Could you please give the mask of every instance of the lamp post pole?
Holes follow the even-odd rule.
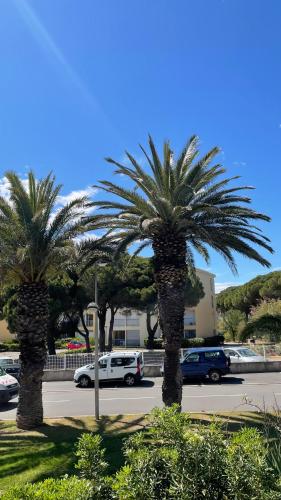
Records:
[[[95,419],[99,421],[99,331],[98,308],[98,292],[97,279],[97,275],[95,275],[95,302],[96,306],[95,311],[95,334],[94,338],[95,344],[95,380],[94,384],[95,404]]]

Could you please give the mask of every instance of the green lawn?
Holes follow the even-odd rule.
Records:
[[[118,415],[109,417],[102,417],[97,425],[92,417],[49,419],[45,419],[45,424],[36,431],[22,431],[17,429],[13,421],[0,423],[0,493],[13,485],[29,481],[39,481],[49,476],[58,477],[67,473],[75,473],[75,463],[74,450],[76,441],[82,432],[89,431],[98,431],[102,434],[104,445],[107,451],[107,459],[110,465],[110,472],[114,472],[123,464],[122,443],[124,437],[143,428],[146,424],[145,416]],[[261,414],[255,413],[224,413],[217,416],[224,421],[225,429],[233,433],[243,425],[254,426],[263,429],[263,420]],[[206,414],[194,414],[190,416],[196,421],[208,424],[213,415]]]

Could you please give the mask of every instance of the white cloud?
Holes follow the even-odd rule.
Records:
[[[234,286],[239,286],[240,284],[241,283],[227,282],[216,282],[215,285],[215,289],[216,293],[219,293],[229,287]]]
[[[56,205],[63,206],[77,198],[84,197],[86,197],[84,196],[90,197],[97,193],[97,189],[90,186],[89,186],[84,189],[72,191],[69,193],[65,195],[60,195],[57,197],[57,201]]]
[[[244,161],[235,161],[234,160],[233,165],[238,166],[245,166],[248,164]]]
[[[0,177],[0,196],[1,196],[7,200],[8,198],[9,200],[9,183],[6,177],[2,177],[1,179]]]
[[[96,194],[98,190],[88,185],[85,189],[77,190],[72,191],[67,194],[58,196],[56,201],[55,208],[52,213],[50,217],[50,222],[51,222],[60,209],[68,203],[72,201],[77,198],[84,197],[91,197]],[[8,179],[5,176],[0,179],[0,194],[5,200],[9,201],[10,198],[9,183]],[[88,214],[95,210],[95,207],[90,207],[85,209],[81,209],[81,213]],[[28,180],[25,178],[21,178],[21,180],[27,189],[28,184]]]

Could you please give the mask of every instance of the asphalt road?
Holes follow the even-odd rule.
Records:
[[[245,403],[245,398],[261,406],[265,405],[270,408],[277,403],[281,408],[281,373],[262,373],[231,376],[225,377],[220,385],[204,382],[192,381],[184,384],[183,393],[183,410],[193,412],[246,411],[255,409]],[[148,413],[154,406],[162,406],[161,395],[161,378],[143,379],[141,385],[131,388],[125,386],[121,384],[103,384],[100,390],[100,414],[107,415]],[[94,388],[82,389],[77,387],[71,382],[44,382],[43,387],[44,411],[45,417],[79,416],[92,415],[94,411]],[[14,419],[16,414],[17,399],[8,403],[0,405],[0,419]]]

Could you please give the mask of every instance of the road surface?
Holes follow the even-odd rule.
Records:
[[[277,403],[281,408],[281,373],[260,373],[256,374],[235,375],[225,377],[220,385],[192,381],[183,385],[183,410],[193,412],[246,411],[254,409],[244,403],[246,397],[254,403],[262,406],[265,402],[268,409]],[[132,387],[127,387],[121,384],[103,384],[100,393],[100,411],[101,415],[133,414],[148,413],[154,406],[162,406],[161,395],[161,378],[144,379],[140,386]],[[94,388],[82,389],[77,387],[71,382],[44,382],[43,387],[44,413],[45,417],[84,416],[94,414]],[[0,419],[14,419],[16,414],[17,399],[0,406]]]

